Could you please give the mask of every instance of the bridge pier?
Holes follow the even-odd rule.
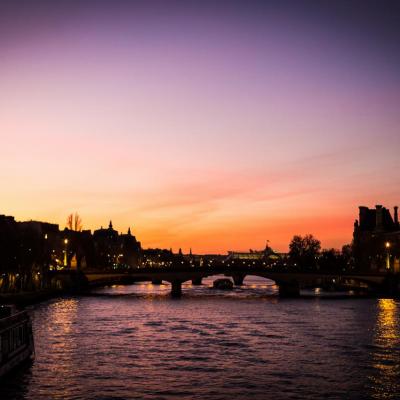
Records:
[[[152,278],[151,283],[154,285],[160,285],[162,284],[162,280],[158,278]]]
[[[196,278],[192,279],[192,285],[202,285],[202,278],[200,277],[201,278]]]
[[[279,296],[281,297],[290,298],[299,297],[300,295],[300,286],[298,282],[296,281],[293,281],[289,282],[280,282],[278,283],[279,289]]]
[[[175,280],[171,282],[171,296],[175,298],[180,298],[182,294],[182,282],[180,281]]]
[[[235,274],[231,276],[234,282],[235,286],[239,286],[243,285],[244,279],[246,275],[242,274]]]

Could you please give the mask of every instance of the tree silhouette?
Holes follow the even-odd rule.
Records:
[[[81,231],[82,229],[82,220],[78,213],[76,211],[75,215],[71,213],[68,217],[67,220],[67,228],[74,231]]]
[[[321,247],[320,241],[310,234],[303,237],[299,235],[295,235],[289,245],[289,255],[291,262],[301,269],[307,270],[311,270],[316,268],[317,264],[317,259],[320,253]]]

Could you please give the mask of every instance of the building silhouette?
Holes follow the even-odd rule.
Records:
[[[112,222],[110,220],[108,228],[101,228],[94,231],[93,236],[94,245],[95,247],[97,268],[104,269],[114,269],[122,266],[131,267],[135,267],[139,265],[141,253],[141,245],[131,233],[130,227],[127,234],[119,234],[113,227]]]
[[[60,230],[59,225],[38,221],[28,221],[18,222],[11,216],[0,215],[0,292],[10,292],[22,290],[35,290],[51,286],[51,272],[64,269],[71,270],[96,270],[127,269],[137,267],[141,260],[141,245],[132,234],[129,227],[127,234],[120,234],[113,228],[111,220],[108,229],[101,228],[92,234],[90,230],[79,231],[68,229]]]
[[[394,207],[393,213],[393,217],[388,209],[380,205],[376,205],[374,209],[363,206],[359,206],[359,219],[355,221],[354,225],[353,240],[353,251],[357,269],[367,271],[390,271],[396,273],[400,272],[400,231],[398,215],[398,206]]]

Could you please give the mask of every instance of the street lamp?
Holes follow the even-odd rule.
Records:
[[[386,261],[386,269],[389,270],[390,268],[390,242],[386,242],[385,244],[386,250],[387,248]]]
[[[68,262],[67,261],[67,250],[68,240],[66,237],[64,240],[65,247],[64,254],[64,267],[67,267]]]

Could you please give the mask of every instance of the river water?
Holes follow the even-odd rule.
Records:
[[[182,298],[177,300],[169,298],[169,285],[138,284],[127,286],[115,286],[97,290],[93,296],[58,298],[32,307],[36,352],[36,362],[0,384],[0,399],[176,399],[337,399],[400,399],[400,301],[388,299],[333,299],[329,298],[297,299],[278,299],[277,288],[270,281],[248,277],[243,288],[237,288],[232,292],[213,291],[210,287],[212,280],[204,280],[202,287],[184,285]]]

